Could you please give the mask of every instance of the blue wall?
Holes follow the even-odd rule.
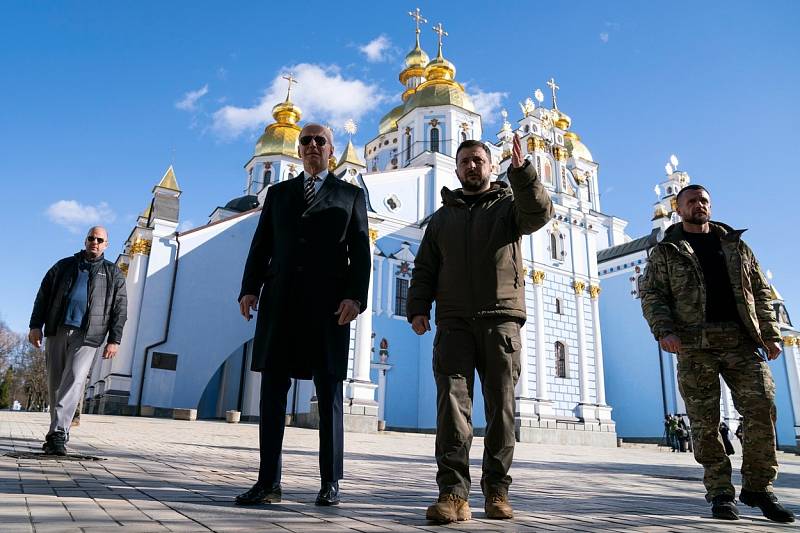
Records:
[[[778,359],[769,363],[776,386],[776,401],[777,416],[776,427],[778,444],[782,446],[796,446],[794,428],[795,422],[791,402],[790,393],[785,354],[782,354]]]
[[[642,315],[640,301],[631,297],[631,284],[627,272],[602,281],[603,293],[600,299],[604,364],[606,384],[607,402],[613,409],[612,416],[616,423],[617,434],[622,437],[660,437],[663,432],[663,419],[664,413],[658,347]],[[670,370],[665,363],[665,373],[668,383]]]

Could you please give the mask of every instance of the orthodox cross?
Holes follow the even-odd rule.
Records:
[[[434,28],[432,28],[434,32],[438,34],[438,55],[441,56],[442,44],[443,40],[443,36],[448,36],[448,34],[443,28],[443,27],[440,21]]]
[[[547,82],[548,87],[550,87],[552,91],[552,94],[553,108],[557,110],[558,109],[557,105],[557,101],[556,92],[560,88],[555,82],[554,78],[550,77],[552,78]]]
[[[409,16],[410,16],[415,20],[416,28],[416,32],[418,36],[420,32],[420,23],[428,23],[427,19],[423,18],[420,13],[420,9],[416,7],[416,10],[412,12],[412,11],[408,12]]]
[[[290,101],[290,94],[292,86],[293,83],[297,85],[298,81],[293,75],[293,73],[289,73],[288,76],[283,76],[281,77],[289,82],[288,87],[286,101]]]

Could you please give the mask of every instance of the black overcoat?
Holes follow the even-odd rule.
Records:
[[[351,299],[360,302],[362,311],[366,307],[369,279],[372,267],[365,196],[363,189],[338,179],[329,172],[311,205],[307,206],[303,194],[304,172],[297,177],[269,187],[245,266],[240,295],[260,295],[253,349],[251,370],[275,372],[299,379],[310,379],[314,368],[340,380],[346,378],[347,370],[350,325],[337,325],[338,317],[334,315],[342,299]]]

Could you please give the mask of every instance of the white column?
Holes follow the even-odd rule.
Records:
[[[675,392],[676,402],[676,413],[686,414],[686,408],[684,400],[681,395],[678,383],[677,368],[677,354],[672,354],[673,378],[673,384]]]
[[[580,397],[578,409],[578,416],[585,420],[596,419],[596,410],[593,406],[589,406],[588,387],[589,389],[588,374],[588,363],[586,351],[585,326],[584,305],[584,297],[583,292],[586,286],[584,282],[576,280],[572,284],[575,294],[577,331],[579,376],[579,385]]]
[[[374,281],[374,277],[370,276],[366,301],[366,308],[358,316],[356,320],[355,343],[353,371],[353,379],[349,382],[347,397],[353,400],[375,402],[375,385],[370,382],[370,371],[372,339],[372,296]],[[370,257],[373,257],[374,240],[378,236],[370,229]]]
[[[137,238],[132,244],[130,252],[131,256],[126,277],[127,299],[127,318],[118,352],[114,358],[102,361],[101,375],[106,381],[105,390],[130,390],[131,378],[122,376],[131,376],[135,344],[137,336],[142,300],[144,292],[149,261],[150,241]]]
[[[606,404],[604,376],[604,367],[602,345],[601,326],[599,312],[599,297],[601,289],[597,284],[589,287],[591,299],[593,336],[594,342],[595,368],[596,389],[597,393],[596,402],[598,405],[596,409],[598,419],[603,423],[612,423],[611,414],[612,408]]]
[[[543,283],[545,278],[545,273],[542,271],[534,271],[532,275],[534,296],[535,343],[536,385],[536,399],[537,399],[536,410],[540,417],[554,417],[554,412],[553,406],[550,401],[548,389],[545,338]]]
[[[593,346],[595,358],[596,402],[599,405],[606,405],[604,379],[604,369],[602,347],[602,342],[599,311],[599,302],[600,286],[593,285],[589,287],[591,299],[593,337]]]

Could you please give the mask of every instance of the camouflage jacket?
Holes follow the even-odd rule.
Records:
[[[662,241],[653,248],[642,280],[640,293],[642,310],[652,332],[657,340],[671,333],[679,336],[685,348],[699,348],[705,319],[706,295],[705,284],[701,266],[689,243],[685,240],[681,222],[668,228]],[[781,337],[772,306],[772,296],[770,286],[760,269],[752,251],[740,237],[745,230],[735,230],[719,222],[710,222],[711,231],[719,236],[739,315],[748,333],[758,345],[763,346],[766,341],[780,342]]]

